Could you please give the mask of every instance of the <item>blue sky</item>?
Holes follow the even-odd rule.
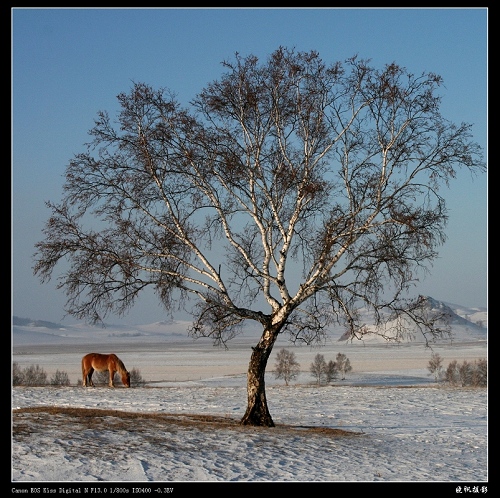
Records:
[[[235,52],[245,55],[253,54],[264,59],[281,45],[302,51],[317,50],[326,63],[344,60],[356,54],[380,68],[393,61],[414,73],[435,72],[444,78],[442,113],[450,121],[472,123],[474,138],[484,149],[487,158],[487,88],[488,10],[484,8],[390,9],[381,8],[273,9],[193,9],[94,9],[13,8],[12,14],[12,313],[18,316],[67,323],[73,323],[73,318],[63,319],[64,292],[56,289],[56,279],[43,285],[32,275],[34,244],[42,238],[42,227],[50,214],[44,202],[61,200],[64,171],[69,160],[83,150],[98,110],[108,110],[112,116],[118,108],[116,95],[129,90],[134,82],[170,88],[185,105],[210,82],[222,76],[222,60],[232,59]],[[463,171],[444,194],[450,211],[447,240],[429,275],[415,288],[415,293],[466,306],[487,306],[487,174],[475,179]],[[124,320],[130,323],[147,323],[164,319],[166,315],[152,296],[145,296]]]

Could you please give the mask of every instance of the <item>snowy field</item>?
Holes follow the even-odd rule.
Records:
[[[277,427],[273,429],[224,427],[213,430],[162,422],[134,421],[129,430],[113,429],[120,419],[110,416],[93,426],[63,421],[65,414],[40,423],[43,413],[22,414],[16,422],[24,428],[16,437],[12,457],[12,480],[17,481],[168,481],[433,481],[478,483],[487,481],[487,402],[485,389],[454,389],[427,387],[402,388],[272,386],[267,389],[269,407]],[[246,405],[246,388],[190,382],[184,386],[152,388],[113,389],[105,388],[14,388],[13,408],[40,406],[82,407],[166,414],[208,414],[237,419],[243,415]],[[353,435],[340,435],[312,431],[311,427],[344,429]]]
[[[147,483],[153,491],[152,483],[335,482],[340,483],[452,483],[485,493],[488,481],[488,390],[437,385],[427,369],[431,351],[422,344],[389,345],[378,341],[348,344],[333,341],[322,348],[293,347],[285,341],[276,345],[269,361],[266,377],[268,403],[276,428],[241,427],[237,423],[246,409],[246,371],[255,337],[247,335],[235,340],[228,351],[213,348],[209,342],[192,342],[181,334],[165,329],[165,336],[158,335],[150,325],[148,334],[143,327],[136,336],[132,331],[103,330],[58,332],[14,327],[13,359],[21,368],[38,364],[50,377],[58,370],[69,373],[71,387],[13,387],[12,452],[11,478],[13,486],[34,483],[105,483]],[[117,353],[129,370],[137,368],[147,384],[124,389],[119,381],[116,389],[79,387],[81,355],[92,351]],[[454,342],[435,346],[446,367],[451,360],[470,361],[487,357],[487,341],[462,329]],[[349,358],[353,369],[344,381],[338,380],[327,386],[316,386],[308,368],[318,352],[328,361],[341,352]],[[274,376],[275,357],[281,346],[294,352],[303,372],[288,386]],[[87,408],[89,416],[75,416],[74,408]],[[205,416],[205,423],[195,422]]]

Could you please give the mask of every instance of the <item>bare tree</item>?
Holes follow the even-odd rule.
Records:
[[[315,357],[313,361],[310,366],[310,371],[313,376],[316,380],[319,387],[326,376],[328,367],[324,357],[324,355],[318,353]]]
[[[458,364],[457,359],[450,362],[444,374],[445,381],[454,386],[459,386],[463,387],[467,386],[482,387],[487,387],[487,360],[484,358],[471,363],[466,360],[463,361],[462,364]]]
[[[437,382],[441,375],[442,370],[443,366],[443,360],[441,356],[437,353],[433,353],[431,354],[431,358],[429,361],[427,369],[429,370],[430,374],[433,374],[436,382]]]
[[[444,376],[445,381],[452,385],[456,385],[460,383],[459,366],[457,360],[454,360],[448,364],[448,366],[445,371]]]
[[[337,370],[342,373],[342,380],[345,380],[345,376],[348,372],[352,371],[352,367],[350,363],[350,361],[345,354],[339,353],[338,353],[336,357],[336,360]]]
[[[464,360],[462,364],[458,366],[458,371],[460,382],[462,387],[471,385],[472,384],[473,374],[473,364],[470,363],[466,360]]]
[[[487,362],[486,358],[483,358],[476,361],[475,360],[472,377],[471,381],[473,386],[480,387],[487,387]]]
[[[445,241],[446,207],[440,191],[461,167],[476,173],[486,171],[479,146],[471,140],[471,125],[449,123],[439,113],[441,77],[431,73],[415,75],[393,62],[378,70],[357,57],[327,66],[316,51],[306,53],[280,47],[264,63],[252,55],[224,62],[222,78],[207,85],[184,109],[167,90],[135,82],[130,92],[118,95],[121,110],[115,123],[106,112],[99,112],[86,151],[76,155],[67,167],[63,201],[46,203],[52,212],[44,229],[44,240],[36,244],[34,272],[43,282],[51,278],[58,261],[68,264],[57,285],[67,293],[67,313],[98,323],[111,313],[126,314],[144,288],[153,288],[168,312],[184,307],[193,313],[192,337],[212,337],[215,345],[226,345],[249,319],[261,325],[263,332],[250,357],[247,379],[248,404],[241,424],[274,426],[267,404],[264,376],[268,360],[278,336],[286,332],[295,343],[323,342],[332,323],[343,324],[350,339],[361,338],[367,330],[357,311],[362,307],[373,312],[376,329],[370,332],[398,341],[418,331],[430,339],[450,332],[440,315],[425,308],[426,299],[410,297],[409,290],[437,256],[437,248]]]
[[[276,358],[275,371],[275,379],[284,379],[286,385],[288,386],[290,381],[296,378],[300,372],[300,365],[296,359],[295,353],[282,348],[277,354]]]
[[[338,371],[338,367],[337,363],[332,360],[330,360],[326,366],[325,371],[326,382],[330,382],[336,379],[337,377]]]

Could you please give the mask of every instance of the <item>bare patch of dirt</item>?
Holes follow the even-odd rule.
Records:
[[[73,431],[77,427],[81,429],[127,431],[139,432],[148,431],[155,427],[163,431],[176,431],[188,428],[211,431],[215,429],[229,429],[243,432],[254,431],[271,431],[293,433],[303,435],[308,434],[335,437],[358,436],[362,433],[327,427],[301,426],[295,426],[280,424],[273,428],[248,426],[241,425],[238,420],[228,417],[212,415],[134,412],[106,409],[43,406],[13,409],[13,422],[12,429],[14,438],[28,437],[35,430],[45,431],[56,425],[59,431],[65,426]]]

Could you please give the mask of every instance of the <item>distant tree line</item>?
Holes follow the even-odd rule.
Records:
[[[351,362],[343,353],[338,353],[336,357],[336,361],[331,360],[326,362],[324,355],[318,353],[314,359],[310,366],[310,372],[315,379],[318,386],[324,383],[328,383],[336,379],[340,376],[343,381],[346,374],[352,370]],[[283,348],[277,353],[275,368],[275,378],[284,380],[286,385],[300,374],[300,366],[294,353]]]
[[[17,362],[14,362],[12,372],[12,386],[43,386],[47,385],[58,386],[69,386],[70,382],[68,374],[64,371],[56,370],[55,374],[47,381],[48,374],[38,365],[32,365],[22,369]],[[96,385],[107,385],[109,381],[109,376],[108,371],[94,371],[93,380]],[[139,370],[134,368],[130,371],[131,385],[140,386],[146,384],[141,375]],[[79,379],[76,385],[81,385],[83,380]]]
[[[442,357],[437,353],[432,353],[427,369],[429,370],[430,374],[434,376],[436,383],[441,381],[451,385],[464,387],[468,386],[475,387],[487,387],[487,360],[484,358],[477,360],[472,363],[465,360],[460,364],[455,360],[449,363],[448,367],[444,370]]]

